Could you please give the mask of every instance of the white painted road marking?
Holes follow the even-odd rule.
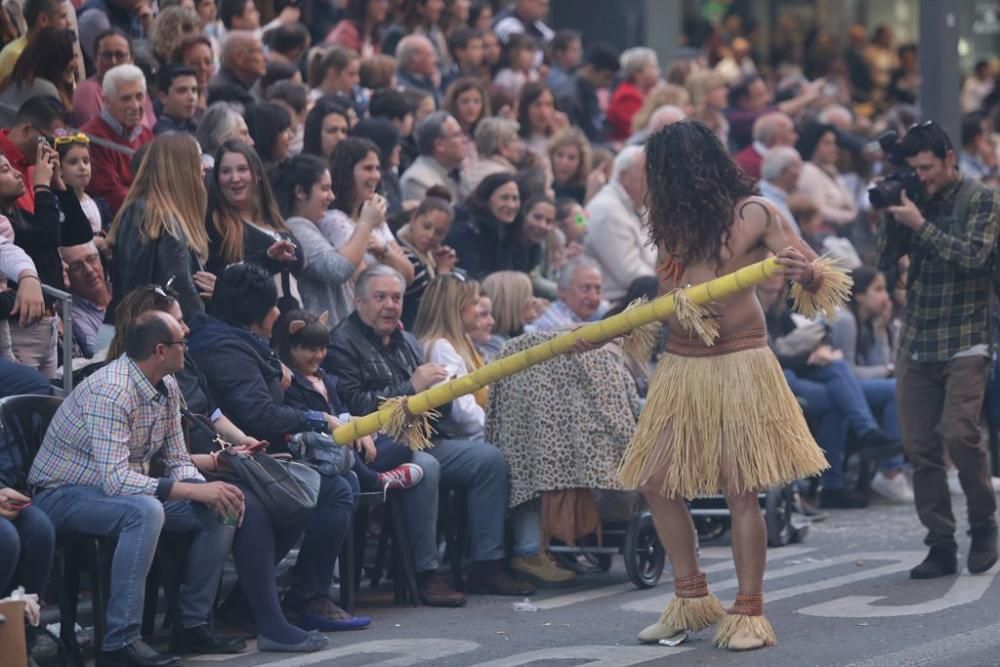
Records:
[[[314,653],[291,657],[272,662],[262,663],[269,667],[303,667],[319,664],[329,664],[336,658],[358,655],[385,654],[398,654],[398,656],[380,662],[368,663],[364,667],[405,667],[433,661],[463,653],[474,651],[480,648],[480,644],[472,641],[445,639],[415,639],[381,640],[363,642],[328,649]],[[224,656],[230,660],[246,657],[248,653]]]
[[[548,660],[559,660],[584,659],[589,661],[575,664],[579,667],[589,666],[594,667],[627,667],[678,655],[696,649],[683,647],[615,646],[584,646],[560,647],[533,651],[486,662],[477,663],[469,667],[518,667]]]
[[[928,614],[942,611],[949,608],[978,601],[983,597],[1000,569],[1000,565],[996,565],[984,574],[972,575],[965,573],[957,578],[947,592],[939,598],[920,603],[905,605],[873,605],[874,601],[887,600],[889,596],[848,596],[803,608],[798,612],[806,615],[838,618],[889,617]]]

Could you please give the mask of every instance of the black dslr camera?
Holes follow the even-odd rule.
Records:
[[[886,156],[888,169],[883,179],[868,190],[869,201],[875,209],[880,209],[901,204],[901,194],[904,190],[909,198],[919,205],[924,193],[923,187],[914,169],[907,164],[901,152],[897,132],[890,130],[882,134],[877,139],[879,145]]]

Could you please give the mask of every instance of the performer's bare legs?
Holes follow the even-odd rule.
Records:
[[[766,557],[766,526],[761,512],[757,493],[729,491],[725,495],[731,518],[731,538],[736,572],[741,600],[759,600],[762,589]],[[658,535],[668,555],[675,581],[687,580],[699,576],[696,533],[688,508],[683,499],[661,496],[662,477],[658,475],[639,488],[650,508]],[[727,641],[727,648],[738,650],[757,648],[765,644],[765,639],[751,631],[740,629]],[[643,631],[647,639],[659,634],[667,635],[671,630],[698,629],[694,628],[672,628],[664,617],[657,624]],[[738,489],[737,481],[731,473],[731,466],[722,463],[722,485],[724,489]]]

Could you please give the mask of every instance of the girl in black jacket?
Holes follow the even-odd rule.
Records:
[[[325,317],[303,310],[292,310],[282,315],[275,327],[272,340],[280,358],[292,371],[291,384],[285,392],[285,404],[296,408],[330,412],[341,416],[341,421],[347,421],[351,415],[337,394],[337,378],[325,372],[320,366],[326,357],[329,334]],[[424,473],[418,465],[411,463],[412,453],[410,449],[383,435],[376,438],[372,449],[359,449],[353,469],[358,478],[362,489],[367,491],[410,488],[420,482]]]

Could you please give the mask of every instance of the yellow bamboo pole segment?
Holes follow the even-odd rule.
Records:
[[[621,336],[641,326],[668,319],[675,311],[675,299],[673,294],[668,294],[604,320],[588,324],[510,356],[492,362],[471,373],[405,398],[405,410],[411,415],[417,415],[431,411],[456,399],[532,366],[569,351],[579,337],[594,343]],[[765,281],[773,275],[779,266],[772,257],[729,274],[685,289],[685,293],[696,304],[703,305],[726,297]],[[393,422],[398,423],[398,411],[404,407],[398,402],[383,405],[378,411],[350,421],[334,430],[333,437],[337,443],[345,445],[363,436],[384,430]]]

